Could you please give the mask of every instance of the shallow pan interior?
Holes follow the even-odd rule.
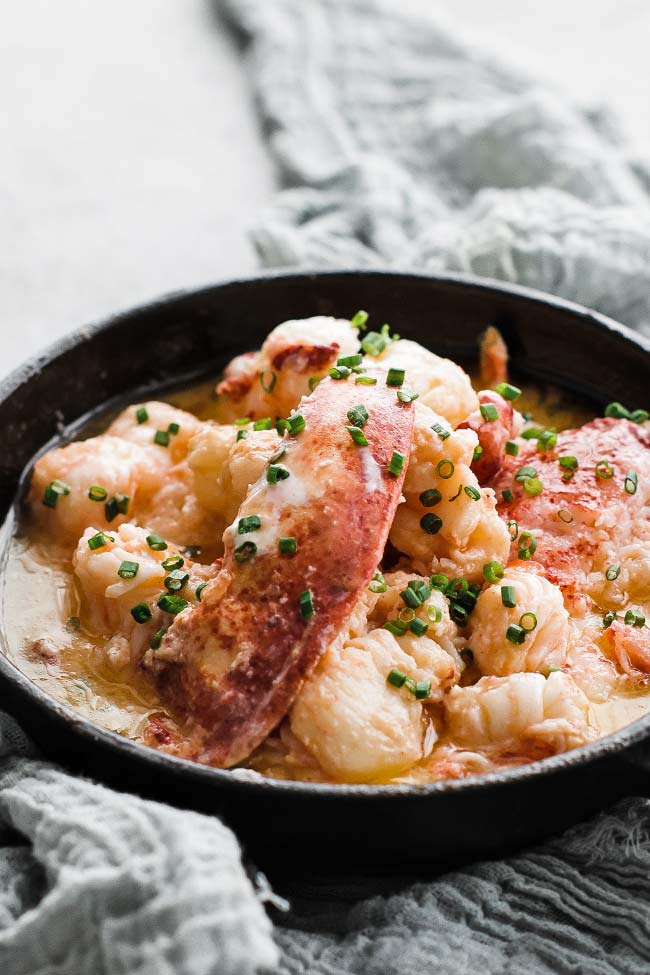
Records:
[[[376,272],[269,274],[165,298],[75,334],[0,384],[5,449],[0,454],[0,520],[10,513],[22,471],[36,452],[63,428],[116,397],[137,396],[137,390],[169,386],[189,377],[216,373],[235,354],[259,346],[267,332],[280,321],[320,314],[350,317],[359,307],[367,310],[376,326],[388,320],[394,330],[466,365],[475,358],[478,337],[488,324],[497,325],[505,337],[518,378],[554,383],[593,403],[595,411],[614,398],[638,407],[648,405],[649,344],[611,321],[579,307],[529,291],[475,279]],[[147,749],[93,726],[43,694],[0,653],[0,677],[3,707],[12,710],[49,756],[114,784],[180,805],[221,813],[237,829],[259,861],[278,870],[320,863],[387,869],[415,864],[448,863],[513,848],[561,828],[642,784],[639,768],[650,727],[650,717],[594,745],[525,768],[469,780],[418,787],[331,786],[247,780],[227,772],[204,768]],[[396,834],[413,837],[413,843],[390,843]]]

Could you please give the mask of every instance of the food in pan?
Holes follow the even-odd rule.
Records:
[[[329,782],[427,782],[521,765],[589,743],[650,709],[650,520],[650,425],[647,412],[613,403],[595,420],[554,393],[523,392],[508,379],[507,349],[496,330],[488,328],[481,349],[482,390],[460,366],[383,327],[374,331],[361,312],[351,321],[319,318],[281,323],[260,348],[233,359],[215,388],[196,387],[170,399],[130,404],[96,435],[48,450],[34,464],[25,518],[13,541],[4,593],[12,658],[34,680],[106,728],[177,756],[244,774]]]

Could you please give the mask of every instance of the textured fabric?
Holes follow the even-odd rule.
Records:
[[[395,266],[422,270],[467,272],[514,281],[584,303],[637,328],[650,324],[650,217],[647,162],[630,159],[617,134],[616,121],[605,111],[580,111],[566,96],[509,65],[506,60],[463,40],[456,25],[453,29],[433,16],[412,14],[404,2],[361,0],[226,0],[225,6],[241,28],[252,36],[251,57],[259,106],[287,189],[262,216],[253,234],[263,262],[270,265],[351,266]]]
[[[412,17],[401,1],[382,6],[372,0],[228,0],[230,15],[252,39],[252,67],[262,115],[287,189],[261,218],[254,239],[266,264],[355,265],[472,271],[532,285],[581,301],[639,327],[649,322],[650,224],[647,166],[629,160],[606,113],[582,113],[558,94],[488,53],[473,48],[435,20]],[[0,714],[0,972],[10,975],[242,975],[266,967],[297,975],[464,973],[639,975],[650,971],[650,803],[636,798],[538,849],[500,863],[480,864],[430,882],[407,886],[393,895],[360,900],[352,910],[320,911],[312,902],[308,921],[298,925],[301,904],[275,934],[244,871],[235,838],[219,821],[123,795],[70,776],[40,760],[14,721]]]

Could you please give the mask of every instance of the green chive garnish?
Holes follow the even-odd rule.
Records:
[[[489,422],[496,421],[499,415],[497,407],[494,404],[488,403],[486,404],[480,404],[480,413],[484,420]]]
[[[386,592],[387,590],[387,584],[385,578],[381,572],[378,569],[374,574],[371,581],[368,586],[368,590],[376,594]]]
[[[406,460],[405,456],[395,450],[392,455],[391,460],[388,466],[388,472],[394,476],[399,476],[402,472]]]
[[[557,513],[558,518],[565,524],[569,524],[573,522],[574,518],[572,513],[567,509],[559,509]]]
[[[156,444],[164,447],[168,447],[170,442],[170,435],[168,431],[156,430],[154,434],[153,441]]]
[[[237,562],[241,564],[248,563],[257,552],[257,545],[251,541],[246,541],[234,550],[234,557]]]
[[[131,608],[130,612],[133,618],[137,623],[142,624],[148,622],[153,617],[149,607],[146,603],[142,602]]]
[[[358,310],[352,318],[350,322],[351,326],[356,329],[363,330],[366,326],[369,316],[367,312],[362,310]]]
[[[452,461],[444,458],[443,460],[439,461],[436,467],[436,474],[443,479],[449,479],[454,475],[455,467]]]
[[[130,500],[128,496],[118,493],[108,500],[105,504],[105,515],[106,519],[109,523],[120,514],[127,514],[128,512]]]
[[[307,589],[300,593],[299,600],[300,613],[303,619],[310,619],[314,614],[314,607],[312,589]]]
[[[258,420],[253,423],[253,431],[271,430],[274,424],[271,417],[265,417]]]
[[[523,560],[530,560],[537,549],[537,542],[530,532],[522,532],[519,537],[519,544],[518,557]]]
[[[422,636],[427,632],[428,628],[428,624],[422,620],[417,617],[411,621],[410,626],[410,630],[418,637]]]
[[[138,424],[142,424],[148,421],[149,417],[147,409],[143,406],[144,407],[139,407],[136,411],[136,419]]]
[[[620,565],[611,564],[607,569],[605,573],[606,579],[609,581],[615,581],[619,577],[621,569],[620,570]]]
[[[543,484],[539,479],[532,477],[527,479],[523,482],[523,486],[525,493],[532,497],[540,495],[543,490]]]
[[[429,534],[434,535],[439,532],[443,524],[442,519],[434,513],[426,513],[420,520],[420,525],[423,530]]]
[[[382,627],[387,630],[393,635],[397,637],[404,636],[408,628],[408,624],[398,619],[393,620],[387,620]]]
[[[122,561],[118,570],[117,571],[118,576],[124,579],[133,579],[137,575],[139,568],[139,563],[132,561]]]
[[[353,369],[361,365],[363,360],[363,355],[360,353],[350,355],[338,358],[336,363],[337,367],[346,367],[350,369]]]
[[[465,494],[471,499],[476,501],[480,500],[481,496],[480,491],[474,487],[470,485],[471,486],[465,486],[464,489]]]
[[[294,435],[304,430],[306,426],[306,422],[302,414],[296,413],[286,419],[285,422],[290,434]]]
[[[521,394],[522,390],[517,387],[506,382],[502,382],[495,387],[495,391],[505,399],[509,401],[515,401]]]
[[[310,393],[312,392],[321,381],[323,377],[317,376],[311,376],[308,382],[308,386]]]
[[[516,608],[516,591],[514,586],[511,585],[501,586],[501,597],[503,606],[509,608]]]
[[[540,433],[537,442],[537,449],[544,451],[550,450],[556,446],[558,437],[556,432],[553,430],[545,430]]]
[[[184,559],[179,555],[173,555],[164,560],[161,564],[163,569],[170,571],[174,570],[179,569],[184,565]]]
[[[406,674],[393,667],[387,676],[387,682],[396,687],[401,688],[404,684],[406,680]]]
[[[353,426],[360,428],[364,427],[369,417],[369,413],[364,404],[359,404],[359,405],[351,408],[347,413],[347,418]]]
[[[402,389],[398,389],[397,394],[397,400],[405,404],[408,404],[419,398],[419,393],[412,391]]]
[[[196,598],[200,602],[202,598],[202,594],[204,590],[208,584],[208,581],[200,583],[196,588],[195,593]]]
[[[333,380],[337,381],[347,379],[350,375],[352,370],[347,367],[343,366],[335,366],[330,368],[329,375]]]
[[[167,589],[172,592],[178,592],[186,585],[189,580],[189,575],[187,572],[180,569],[176,569],[170,573],[164,580],[164,584]]]
[[[236,443],[246,438],[248,434],[248,431],[244,429],[241,429],[237,431],[236,439]]]
[[[507,522],[507,526],[509,533],[510,538],[512,542],[517,539],[519,532],[518,523],[512,519]]]
[[[505,489],[502,493],[502,498],[504,502],[511,502],[513,499],[513,493],[511,489]]]
[[[165,593],[167,594],[162,594],[158,600],[157,605],[160,609],[173,615],[176,615],[186,608],[188,604],[187,600],[173,593]]]
[[[492,561],[483,565],[483,576],[488,583],[493,583],[502,578],[504,574],[504,567],[497,561]]]
[[[405,376],[405,370],[391,367],[388,371],[386,379],[386,385],[390,387],[399,387],[403,384]]]
[[[276,373],[271,370],[267,370],[260,373],[259,378],[261,387],[265,393],[271,393],[276,385],[277,379]]]
[[[633,495],[636,493],[638,486],[638,476],[636,472],[630,469],[626,474],[624,484],[624,488],[627,494]]]
[[[532,612],[527,612],[521,615],[519,622],[519,626],[527,633],[531,632],[537,627],[537,616]]]
[[[483,447],[478,443],[473,452],[472,463],[474,463],[479,460],[483,453]]]
[[[442,494],[438,489],[434,488],[432,489],[428,489],[422,492],[419,496],[420,503],[425,507],[433,507],[442,501]]]
[[[645,624],[645,615],[639,610],[630,609],[625,613],[624,622],[628,625],[639,627],[643,627]]]
[[[97,502],[101,502],[107,499],[108,493],[106,489],[100,486],[91,486],[88,491],[88,498],[93,501]]]
[[[450,431],[446,430],[440,423],[436,423],[432,425],[431,429],[438,434],[438,435],[443,442],[450,436]]]
[[[177,435],[180,430],[180,425],[176,422],[170,422],[168,426],[167,432],[171,435]]]
[[[157,534],[151,534],[145,537],[148,547],[154,551],[162,551],[167,549],[167,544],[163,537]]]
[[[151,649],[155,650],[160,648],[161,644],[166,632],[164,628],[161,628],[154,633],[151,637],[149,641],[149,645]]]
[[[361,446],[368,446],[368,442],[363,432],[359,427],[355,426],[347,426],[346,428],[351,438],[356,445]]]
[[[99,532],[88,539],[88,544],[89,548],[93,551],[97,550],[107,545],[107,539],[103,532]]]
[[[537,474],[536,468],[527,464],[518,469],[514,477],[515,481],[522,483],[531,478],[536,478]]]
[[[268,483],[275,484],[282,480],[289,478],[290,474],[289,470],[284,466],[282,465],[270,464],[267,470],[266,479]]]
[[[295,537],[290,536],[288,537],[280,537],[278,543],[279,552],[282,554],[294,554],[297,550],[297,543]]]
[[[259,516],[255,515],[248,516],[245,516],[239,519],[238,526],[238,534],[245,534],[249,532],[256,531],[261,528],[261,520]]]
[[[600,460],[595,466],[595,472],[596,476],[602,479],[608,479],[612,478],[615,472],[613,467],[607,460]]]
[[[505,451],[507,455],[512,456],[517,456],[519,452],[519,446],[516,441],[511,440],[507,440],[505,446]]]
[[[59,496],[66,496],[70,494],[71,489],[69,485],[59,479],[55,479],[46,487],[44,493],[42,501],[43,505],[55,509]]]
[[[377,384],[377,379],[369,376],[356,376],[354,382],[358,384],[370,386]]]
[[[506,639],[513,644],[523,644],[525,640],[526,632],[520,625],[512,624],[508,626],[506,633]]]

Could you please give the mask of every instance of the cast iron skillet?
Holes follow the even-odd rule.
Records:
[[[609,319],[572,304],[528,290],[473,278],[351,271],[345,272],[270,274],[213,286],[196,292],[170,296],[74,334],[21,368],[0,385],[3,444],[0,453],[0,521],[10,513],[23,469],[63,423],[68,424],[117,396],[137,397],[142,387],[162,387],[189,375],[215,375],[235,353],[258,347],[268,331],[282,320],[322,314],[350,317],[359,307],[368,310],[374,323],[388,321],[395,330],[452,359],[466,362],[475,356],[479,334],[490,323],[502,329],[520,380],[551,381],[592,402],[596,413],[607,401],[619,399],[635,407],[649,405],[650,344]],[[559,830],[624,795],[649,789],[641,767],[650,731],[650,715],[592,745],[521,768],[466,780],[418,786],[344,786],[244,780],[227,771],[206,768],[156,752],[96,727],[39,690],[0,653],[0,700],[51,758],[113,785],[181,806],[220,814],[233,826],[255,860],[268,868],[310,870],[312,866],[387,870],[448,864],[513,849]]]

